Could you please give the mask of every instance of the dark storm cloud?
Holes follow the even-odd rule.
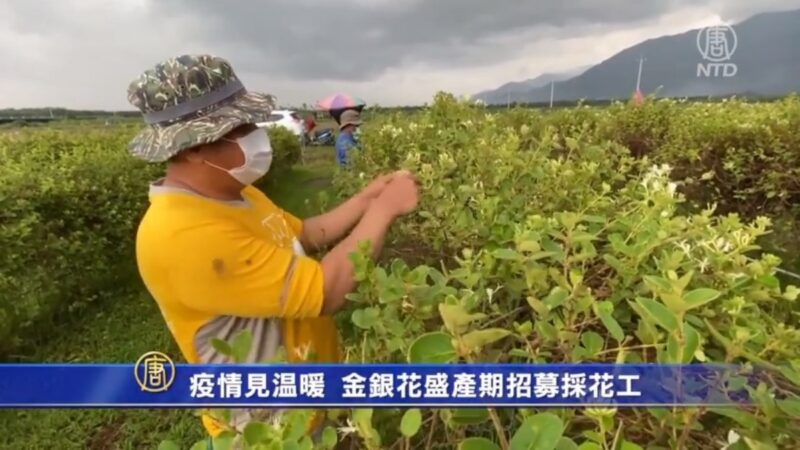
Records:
[[[469,94],[517,78],[533,77],[545,71],[563,70],[594,63],[644,39],[682,30],[684,20],[694,23],[717,15],[727,21],[737,22],[755,13],[800,7],[800,0],[647,0],[248,0],[0,0],[0,59],[9,63],[0,68],[0,102],[9,105],[65,105],[87,107],[94,105],[127,105],[124,94],[127,84],[145,68],[165,58],[183,53],[213,52],[232,61],[238,73],[264,89],[278,89],[280,98],[299,103],[326,94],[329,90],[350,89],[372,96],[373,101],[400,104],[425,101],[437,89]]]
[[[753,6],[752,2],[723,0],[654,0],[642,1],[620,0],[392,0],[277,0],[267,1],[157,0],[147,4],[150,19],[141,33],[160,33],[176,19],[184,19],[197,25],[180,31],[190,48],[223,48],[240,70],[258,73],[265,72],[298,80],[342,80],[357,81],[374,79],[390,68],[421,66],[435,69],[494,64],[519,56],[520,48],[531,41],[543,38],[560,39],[609,31],[656,18],[687,6],[708,6],[723,17],[740,18],[768,5]],[[81,35],[88,32],[81,16],[90,16],[99,3],[88,3],[81,7],[73,7],[64,2],[12,0],[11,27],[20,32],[54,36]],[[134,0],[125,0],[101,5],[108,10]],[[772,7],[799,2],[779,0],[770,2]]]
[[[214,0],[169,0],[161,3],[168,15],[188,10],[204,18],[205,32],[234,46],[246,47],[259,57],[236,63],[245,70],[279,72],[303,79],[344,79],[353,80],[374,78],[388,68],[417,63],[437,67],[464,66],[502,61],[515,52],[517,45],[493,45],[493,40],[540,28],[543,35],[580,35],[580,26],[568,31],[564,27],[602,23],[609,28],[658,16],[680,5],[669,1],[632,2],[619,0],[541,1],[456,0],[376,2],[369,6],[367,2],[323,1],[222,2]]]

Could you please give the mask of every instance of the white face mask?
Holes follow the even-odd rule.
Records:
[[[263,129],[257,129],[239,139],[233,140],[223,138],[223,140],[236,143],[240,148],[244,155],[245,161],[242,166],[228,170],[207,162],[205,163],[211,166],[224,171],[241,183],[245,185],[249,185],[261,178],[268,172],[272,161],[273,153],[268,135]]]

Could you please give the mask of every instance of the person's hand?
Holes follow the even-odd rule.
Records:
[[[399,170],[394,172],[382,175],[376,178],[367,185],[360,193],[361,195],[370,200],[374,199],[380,195],[384,189],[390,182],[398,177],[410,177],[415,179],[414,175],[410,172],[406,170]]]
[[[396,174],[373,202],[374,207],[380,208],[388,213],[393,219],[400,216],[408,214],[416,209],[419,199],[419,191],[417,181],[414,177],[409,174]]]

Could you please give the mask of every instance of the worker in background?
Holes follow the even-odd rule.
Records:
[[[345,110],[340,117],[340,132],[336,142],[337,161],[341,167],[346,167],[349,153],[353,150],[359,148],[358,137],[357,138],[358,130],[362,123],[359,112],[355,110]]]

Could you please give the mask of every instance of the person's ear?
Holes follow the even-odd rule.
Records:
[[[190,163],[197,164],[201,164],[205,160],[202,150],[199,146],[198,148],[194,148],[187,150],[183,156],[186,161]]]

